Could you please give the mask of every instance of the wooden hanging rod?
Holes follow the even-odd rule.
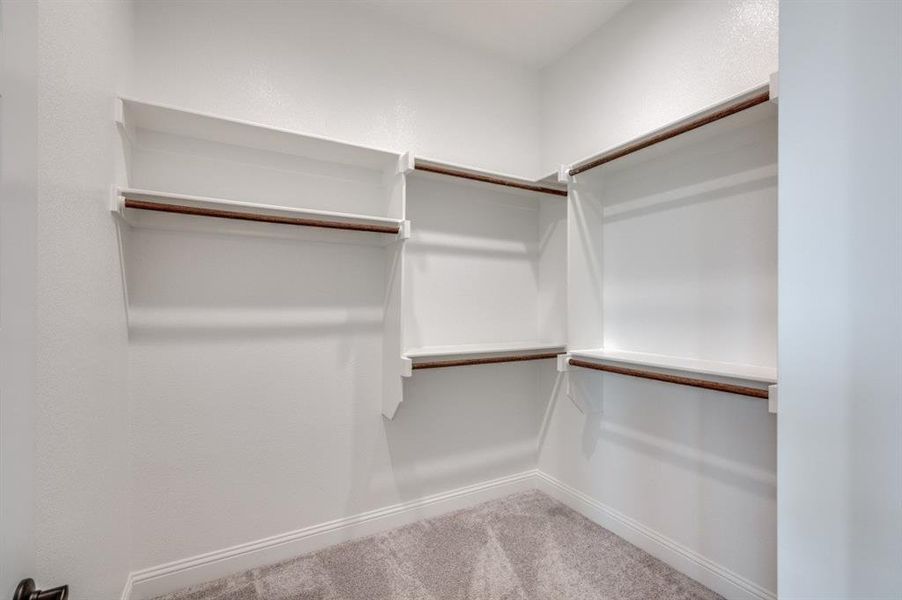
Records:
[[[609,151],[570,168],[569,173],[572,176],[639,151],[659,143],[725,118],[768,101],[771,93],[767,89],[747,98],[735,102],[708,114],[702,115],[666,130],[631,142],[620,148]]]
[[[617,374],[700,388],[764,399],[770,398],[768,390],[751,387],[705,380],[655,372],[614,366],[570,358],[569,365]]]
[[[569,194],[567,190],[495,175],[480,173],[421,160],[415,160],[415,170],[440,174],[519,189],[565,197]]]
[[[442,360],[412,364],[412,369],[425,369],[476,365],[526,361],[537,360],[552,359],[557,357],[558,353],[553,353],[529,354],[513,354],[498,356],[466,359]]]
[[[123,207],[134,209],[188,215],[220,218],[238,220],[323,228],[390,234],[398,234],[400,230],[400,225],[376,225],[327,220],[270,215],[247,212],[196,207],[125,198]]]

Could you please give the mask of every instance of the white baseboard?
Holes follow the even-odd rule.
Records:
[[[122,592],[121,596],[121,600],[129,600],[132,594],[133,586],[133,578],[134,574],[130,573],[127,578],[127,580]]]
[[[261,566],[319,550],[323,548],[471,506],[516,492],[537,488],[681,572],[689,576],[730,600],[776,600],[776,594],[764,588],[547,474],[536,469],[329,522],[130,573],[121,600],[143,600]]]
[[[530,470],[521,473],[410,501],[216,551],[133,572],[129,575],[121,600],[143,600],[268,564],[275,563],[346,541],[366,536],[452,511],[470,507],[483,502],[536,487],[537,470]]]
[[[536,471],[536,487],[564,504],[667,564],[730,600],[776,600],[776,594],[741,576],[671,539],[541,471]]]

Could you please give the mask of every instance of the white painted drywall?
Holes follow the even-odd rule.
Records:
[[[381,11],[361,3],[309,2],[222,2],[214,8],[206,2],[138,2],[135,35],[138,78],[130,92],[139,97],[403,152],[411,151],[437,159],[473,165],[534,178],[538,176],[539,115],[538,76],[534,70],[455,43],[392,18]]]
[[[391,422],[381,417],[382,315],[386,250],[375,246],[309,242],[254,236],[131,229],[123,231],[124,261],[129,290],[130,356],[134,484],[132,557],[136,568],[149,567],[533,468],[541,407],[535,392],[540,365],[524,364],[418,373],[405,384],[405,402]],[[532,214],[532,236],[538,233],[537,215]]]
[[[382,309],[385,256],[380,248],[252,237],[131,230],[125,239],[131,316],[130,383],[132,401],[135,487],[133,560],[136,568],[156,565],[528,469],[535,464],[535,437],[542,410],[534,393],[538,374],[530,364],[417,373],[405,386],[405,401],[391,422],[381,416]]]
[[[593,169],[577,177],[572,231],[582,232],[582,238],[571,240],[570,255],[586,268],[571,270],[570,290],[596,289],[595,312],[574,310],[569,315],[572,337],[608,348],[771,367],[776,365],[777,169],[777,126],[772,107],[762,106],[722,124],[694,132],[643,153]],[[776,420],[762,400],[572,368],[569,373],[573,397],[588,411],[583,415],[563,392],[558,394],[540,457],[539,469],[642,525],[765,590],[776,591]]]
[[[604,165],[579,176],[581,187],[593,187],[603,202],[605,214],[602,238],[603,322],[604,348],[776,368],[777,272],[777,119],[773,105],[763,105],[701,130],[691,132],[638,155]]]
[[[664,93],[653,119],[630,95],[613,118],[598,99],[611,72],[624,83],[649,68],[642,92],[660,75],[641,52],[624,53],[607,69],[583,69],[579,107],[546,103],[588,117],[572,136],[574,150],[550,137],[547,169],[540,162],[539,74],[396,24],[351,3],[209,2],[139,2],[133,14],[117,3],[42,4],[42,157],[39,369],[49,374],[39,388],[39,423],[55,438],[39,452],[40,571],[73,584],[74,598],[113,598],[127,571],[147,567],[531,468],[543,405],[535,393],[542,377],[541,365],[523,364],[418,373],[405,384],[405,402],[392,422],[380,416],[381,317],[384,256],[373,249],[247,237],[134,231],[125,237],[126,273],[140,328],[132,330],[127,367],[130,405],[126,405],[124,316],[113,229],[105,208],[107,186],[113,179],[112,113],[105,103],[115,87],[116,64],[134,43],[135,63],[127,95],[533,177],[608,143],[597,131],[614,130],[610,143],[626,138],[763,79],[772,68],[748,68],[752,75],[724,86],[706,79],[711,53],[725,46],[692,45],[679,59],[693,65],[674,86],[697,74],[685,104]],[[725,524],[725,504],[743,512],[742,531],[762,528],[762,543],[744,551],[693,518],[670,533],[752,576],[768,579],[771,508],[773,425],[757,403],[720,404],[686,391],[689,412],[670,415],[681,398],[643,390],[623,394],[621,428],[637,427],[642,435],[620,458],[660,477],[656,491],[683,499],[684,516],[708,509]],[[663,33],[696,24],[673,41],[710,37],[709,28],[732,33],[740,48],[756,35],[771,40],[773,4],[653,4],[608,32],[629,40],[646,26]],[[576,454],[593,436],[562,401],[557,409],[542,462],[571,484],[595,467]],[[643,513],[652,526],[667,519],[674,507],[657,504]],[[614,459],[610,478],[590,481],[607,489],[628,475]],[[752,59],[728,54],[720,73]],[[553,113],[542,126],[568,128]],[[633,113],[649,119],[616,129]],[[657,56],[670,59],[674,47],[663,43]],[[741,422],[751,431],[727,440]],[[625,494],[649,492],[645,481]],[[560,306],[562,299],[543,299],[543,306]],[[591,41],[574,55],[594,52]],[[646,402],[652,415],[634,412]],[[548,86],[562,83],[546,74]]]
[[[572,163],[605,149],[625,142],[724,99],[766,82],[770,73],[777,71],[777,0],[675,0],[664,2],[637,0],[620,11],[608,22],[562,57],[543,69],[541,83],[542,105],[542,172],[556,172],[560,165]]]
[[[837,2],[782,2],[780,21],[780,250],[779,583],[781,598],[902,598],[902,337],[902,25],[902,4],[895,2]]]
[[[524,65],[538,68],[556,59],[580,40],[594,31],[631,0],[606,0],[602,2],[510,2],[503,0],[482,0],[476,5],[470,2],[410,2],[406,0],[365,0],[366,4],[379,8],[409,26],[460,41],[490,54],[501,55]]]
[[[36,247],[37,126],[36,79],[37,47],[37,6],[33,3],[3,1],[0,5],[0,163],[0,577],[0,597],[11,597],[19,579],[34,576],[33,482],[35,429],[33,416],[35,319],[34,315]]]
[[[404,349],[438,346],[530,342],[563,343],[565,336],[560,305],[565,291],[561,275],[565,268],[565,239],[560,228],[556,229],[554,217],[562,220],[566,210],[566,199],[557,196],[514,193],[499,187],[468,183],[456,178],[426,176],[412,176],[407,183],[407,218],[417,223],[405,248]]]
[[[392,422],[381,417],[382,314],[385,252],[380,248],[253,237],[132,230],[123,237],[131,316],[129,383],[133,415],[133,569],[149,567],[529,469],[535,465],[536,439],[543,408],[535,393],[541,364],[502,365],[418,373],[404,384],[404,402]],[[414,150],[433,157],[536,176],[538,140],[537,73],[401,26],[364,7],[335,3],[221,3],[213,10],[205,3],[140,2],[135,15],[136,70],[127,95],[398,150]],[[218,191],[219,181],[197,179],[195,172],[158,171],[152,156],[135,156],[135,175],[152,185],[190,185],[232,197],[238,187]],[[327,190],[307,205],[341,210]],[[530,333],[539,329],[535,305],[529,312]],[[538,236],[538,216],[533,213],[531,238]],[[241,198],[254,190],[239,182]],[[268,184],[265,193],[286,188]]]
[[[574,367],[569,374],[574,395],[589,400],[590,411],[584,415],[562,391],[558,392],[539,460],[539,470],[578,490],[600,504],[692,553],[700,556],[752,583],[747,589],[776,590],[776,422],[762,400],[595,372]],[[652,553],[660,552],[664,545],[656,542],[645,548]],[[709,587],[725,583],[717,577],[704,581]],[[735,586],[719,587],[720,593],[736,593]],[[545,380],[545,390],[551,390],[553,383]],[[693,573],[696,578],[710,573]]]
[[[767,125],[740,132],[739,138],[712,138],[695,150],[669,158],[662,148],[655,159],[628,159],[582,176],[570,208],[578,222],[596,223],[584,229],[571,225],[570,344],[607,345],[623,349],[774,366],[776,359],[776,154],[775,123]],[[607,506],[744,578],[752,589],[776,591],[776,421],[759,400],[577,370],[570,374],[575,397],[591,401],[584,416],[562,392],[558,394],[540,456],[539,468]],[[543,112],[542,165],[546,172],[623,142],[766,81],[776,67],[776,2],[676,2],[634,2],[542,73]],[[603,227],[599,202],[607,206]]]
[[[69,584],[73,600],[109,600],[119,597],[129,569],[131,479],[129,444],[129,411],[126,381],[127,342],[116,232],[108,206],[110,185],[116,180],[117,148],[112,109],[119,74],[125,72],[129,54],[131,6],[128,2],[39,2],[38,7],[38,119],[38,196],[37,343],[35,421],[37,432],[35,482],[36,579],[48,585]]]

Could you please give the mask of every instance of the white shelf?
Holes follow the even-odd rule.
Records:
[[[773,102],[765,101],[760,104],[747,108],[723,118],[702,125],[672,137],[666,137],[662,140],[605,163],[606,170],[627,168],[665,154],[676,152],[700,142],[769,118],[774,118],[777,114],[777,106]],[[769,91],[769,84],[763,84],[718,102],[622,143],[617,144],[573,163],[570,168],[579,168],[602,157],[614,155],[630,147],[680,129],[686,125],[707,117]],[[583,173],[592,172],[590,168]]]
[[[554,344],[535,342],[514,342],[512,343],[490,343],[461,345],[431,346],[408,349],[404,354],[406,358],[412,359],[415,363],[419,360],[430,359],[443,359],[488,357],[506,354],[535,354],[555,352],[561,353],[565,351],[565,344]]]
[[[169,228],[177,222],[183,223],[187,220],[197,223],[204,221],[233,222],[233,218],[225,216],[203,215],[207,219],[198,219],[196,215],[187,215],[126,207],[126,199],[153,203],[176,209],[182,208],[197,209],[232,214],[303,220],[298,223],[269,223],[238,219],[239,229],[279,226],[297,229],[317,229],[321,237],[331,234],[377,236],[392,241],[409,233],[409,223],[398,219],[330,211],[297,208],[147,190],[127,188],[116,188],[111,210],[132,226]],[[390,231],[343,230],[340,225],[397,229],[398,233]],[[217,225],[203,227],[204,230],[217,230]]]
[[[152,103],[129,98],[119,98],[117,110],[117,122],[124,127],[130,138],[134,138],[136,130],[146,130],[243,147],[305,157],[317,160],[376,169],[382,169],[395,165],[400,157],[400,153],[362,146],[318,136],[161,104]]]
[[[675,371],[771,385],[777,383],[777,370],[774,368],[671,356],[616,350],[593,349],[570,351],[570,357],[600,363],[614,363]]]
[[[412,176],[441,180],[451,177],[464,184],[478,187],[485,186],[509,193],[520,195],[549,195],[561,198],[567,198],[567,188],[555,180],[544,179],[540,180],[534,180],[510,174],[490,171],[466,165],[445,162],[423,157],[415,157]]]

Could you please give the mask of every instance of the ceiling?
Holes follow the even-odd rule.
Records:
[[[435,33],[480,50],[499,54],[524,66],[538,68],[552,62],[609,19],[631,0],[366,0],[367,4],[390,14],[405,23]]]

